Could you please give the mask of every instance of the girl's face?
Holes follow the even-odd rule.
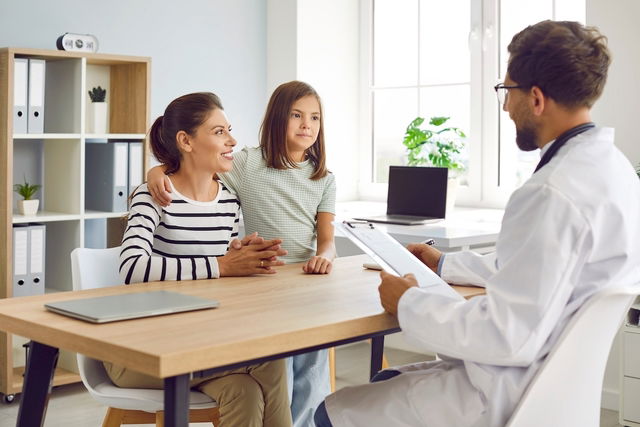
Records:
[[[215,173],[220,172],[226,172],[232,169],[233,155],[232,157],[233,148],[237,143],[235,139],[230,135],[231,127],[224,111],[220,109],[215,109],[210,112],[206,120],[196,130],[193,136],[189,136],[189,145],[191,149],[190,153],[196,167],[202,167]]]
[[[321,119],[320,114],[320,106],[317,98],[313,95],[309,95],[294,101],[289,117],[287,131],[287,151],[295,161],[300,161],[304,160],[304,152],[316,142],[320,128]]]

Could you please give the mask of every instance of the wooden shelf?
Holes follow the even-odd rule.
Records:
[[[38,211],[37,215],[31,216],[26,216],[18,214],[13,214],[13,224],[27,223],[32,222],[48,222],[61,221],[80,220],[80,214],[75,214],[58,212],[44,211]]]
[[[45,254],[45,292],[70,291],[72,286],[70,252],[76,248],[85,246],[89,232],[95,238],[97,228],[103,226],[101,220],[105,220],[107,241],[114,241],[121,238],[121,230],[114,225],[126,212],[107,212],[87,211],[85,205],[86,145],[94,140],[118,140],[143,141],[143,172],[148,168],[146,134],[149,128],[151,59],[147,57],[71,52],[52,50],[12,48],[0,48],[0,265],[13,266],[13,225],[33,222],[46,223]],[[45,77],[44,130],[40,133],[14,132],[13,90],[16,58],[41,59],[46,61]],[[0,394],[20,393],[23,369],[13,367],[24,362],[14,360],[14,348],[19,344],[12,335],[0,332]],[[88,91],[95,86],[106,88],[109,111],[106,132],[98,133],[90,132],[90,102]],[[13,183],[23,181],[43,185],[36,197],[41,200],[40,210],[34,217],[17,214],[18,197],[13,190]],[[60,353],[66,356],[59,358],[54,385],[66,384],[79,381],[79,376],[73,372],[76,361],[74,354]],[[0,268],[0,298],[12,295],[13,278],[11,269]]]
[[[76,383],[81,381],[79,374],[72,372],[62,368],[56,368],[54,376],[53,386],[58,386],[68,384]],[[23,375],[26,367],[15,367],[13,371],[12,386],[13,390],[10,394],[14,393],[18,393],[22,391],[23,379]]]
[[[144,140],[146,136],[145,134],[139,134],[135,133],[127,134],[109,133],[107,134],[85,134],[84,137],[88,140],[92,140],[96,139],[103,140],[105,139],[110,140],[116,139],[135,140]]]
[[[128,214],[128,212],[106,212],[100,211],[86,210],[84,214],[84,218],[87,219],[92,219],[113,218],[117,218],[122,217]]]
[[[14,134],[13,137],[14,141],[16,139],[78,139],[81,137],[80,134],[74,133],[43,133],[41,134]]]

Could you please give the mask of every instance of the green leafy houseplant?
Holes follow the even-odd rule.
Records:
[[[459,173],[465,170],[464,164],[459,161],[458,156],[464,146],[464,140],[466,136],[463,131],[455,127],[445,127],[444,125],[449,119],[449,117],[431,117],[429,121],[430,128],[420,128],[426,119],[417,116],[407,127],[403,142],[407,149],[408,153],[408,166],[414,166],[428,164],[439,167],[445,167],[454,172]]]
[[[27,182],[25,177],[25,184],[14,184],[14,191],[23,197],[24,200],[30,200],[34,195],[41,187],[41,185],[35,184],[36,185],[31,185]]]
[[[106,93],[106,89],[104,89],[99,86],[91,89],[88,93],[92,102],[96,103],[97,102],[105,102]]]

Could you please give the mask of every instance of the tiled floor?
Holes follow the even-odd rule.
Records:
[[[106,408],[96,403],[88,394],[80,384],[56,387],[53,392],[49,403],[45,425],[47,427],[87,427],[100,426],[105,413]],[[369,346],[365,342],[354,345],[338,348],[337,355],[337,387],[360,384],[366,382],[368,378],[368,363],[362,363],[368,358]],[[387,349],[385,353],[391,365],[405,364],[424,360],[425,356],[404,351]],[[18,399],[14,403],[7,405],[0,402],[0,427],[11,427],[15,425],[18,409]],[[618,413],[610,410],[602,410],[601,427],[619,427],[617,421]],[[206,426],[211,424],[196,423],[190,426]]]

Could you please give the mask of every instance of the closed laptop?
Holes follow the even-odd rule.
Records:
[[[45,308],[56,313],[94,323],[104,323],[122,320],[153,316],[219,307],[218,301],[169,291],[145,291],[147,292],[132,293],[62,301],[45,304]]]

